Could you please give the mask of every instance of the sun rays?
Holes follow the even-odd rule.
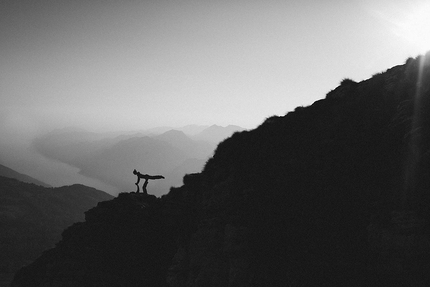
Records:
[[[416,48],[417,48],[420,53],[423,53],[430,49],[430,3],[421,3],[409,12],[403,21],[399,21],[395,27],[394,32],[400,37],[406,40],[410,44]]]
[[[423,186],[426,186],[427,174],[423,174],[423,162],[425,162],[426,154],[430,151],[426,145],[426,140],[428,144],[428,111],[429,103],[428,98],[430,89],[429,87],[430,51],[424,55],[417,57],[417,64],[411,66],[416,74],[415,92],[413,99],[413,109],[408,136],[409,141],[407,158],[405,164],[405,175],[403,201],[402,203],[404,207],[407,206],[408,202],[422,192]]]
[[[415,51],[412,52],[422,54],[429,50],[430,50],[430,1],[393,1],[391,2],[378,3],[382,6],[372,8],[372,13],[386,26],[388,30],[402,41],[408,45]]]

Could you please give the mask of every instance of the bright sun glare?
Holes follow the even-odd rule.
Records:
[[[398,23],[398,34],[419,50],[419,52],[423,53],[430,49],[430,3],[426,3],[421,5],[412,10],[410,14],[403,21]]]
[[[404,41],[419,53],[424,53],[430,50],[430,1],[426,0],[424,1],[394,1],[390,3],[386,3],[387,5],[382,9],[378,9],[377,14],[388,26],[392,33]]]

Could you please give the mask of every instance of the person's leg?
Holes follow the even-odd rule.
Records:
[[[137,190],[136,193],[139,193],[139,185],[140,179],[138,176],[138,179],[136,183],[134,184],[137,186]]]
[[[142,191],[144,195],[148,195],[147,190],[148,179],[146,179],[143,185],[142,190]]]

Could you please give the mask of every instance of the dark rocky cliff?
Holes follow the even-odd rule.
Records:
[[[392,286],[429,286],[430,279],[430,53],[426,58],[408,59],[404,65],[399,65],[359,83],[346,79],[325,98],[308,107],[301,107],[283,117],[271,117],[255,130],[237,133],[221,143],[201,173],[185,176],[182,188],[172,188],[169,194],[159,198],[124,193],[112,201],[101,203],[86,213],[86,222],[73,225],[63,233],[63,239],[32,264],[17,273],[12,286]]]

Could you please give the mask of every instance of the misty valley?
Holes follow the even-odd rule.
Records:
[[[243,129],[237,126],[222,127],[214,125],[210,127],[200,126],[201,132],[188,136],[182,131],[173,129],[156,134],[156,128],[148,132],[123,134],[112,137],[106,137],[106,135],[71,129],[57,130],[35,140],[34,145],[37,151],[49,158],[54,159],[78,168],[80,174],[97,179],[115,187],[120,192],[133,190],[135,177],[131,172],[135,168],[151,173],[165,174],[166,180],[157,182],[150,186],[152,194],[159,196],[168,192],[170,187],[182,185],[182,178],[185,174],[199,172],[213,152],[217,143],[235,132]]]

